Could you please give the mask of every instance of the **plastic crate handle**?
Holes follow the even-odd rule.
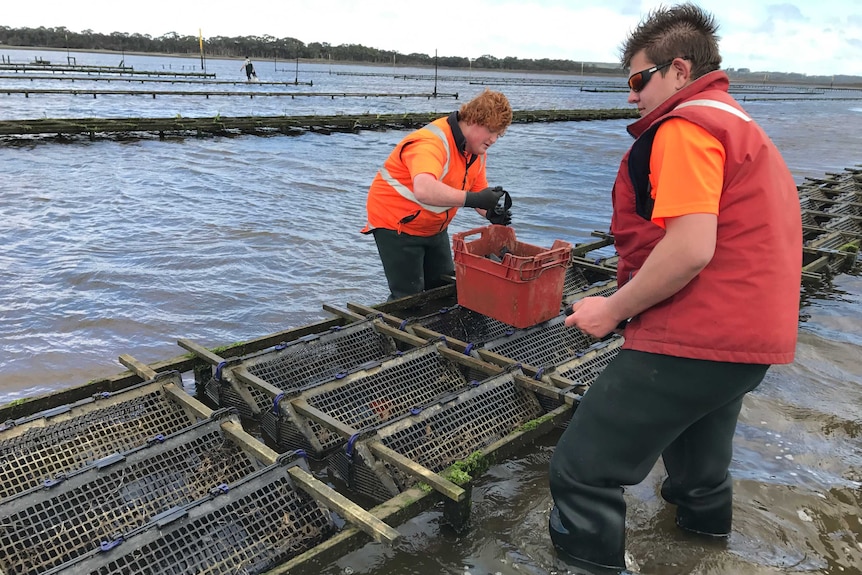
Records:
[[[550,251],[535,256],[532,261],[527,260],[523,261],[516,267],[520,281],[531,281],[536,279],[545,271],[552,268],[566,265],[571,257],[566,255],[571,251],[567,248],[563,247],[550,250]],[[524,268],[529,265],[534,266],[529,270],[531,273],[528,279],[524,277]]]
[[[478,234],[483,238],[486,233],[486,228],[482,227],[483,228],[477,228],[464,232],[457,233],[453,235],[453,251],[458,252],[467,253],[465,239],[471,236]]]

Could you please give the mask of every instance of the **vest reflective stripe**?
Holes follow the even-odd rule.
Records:
[[[446,152],[446,159],[440,179],[441,180],[448,174],[450,162],[451,153],[447,136],[440,128],[432,123],[425,126],[426,130],[427,129],[440,139]]]
[[[396,191],[404,198],[421,206],[422,208],[435,213],[442,213],[451,208],[444,206],[432,206],[419,201],[411,190],[389,174],[388,170],[384,166],[379,171],[383,179]],[[448,173],[450,161],[450,149],[448,140],[445,133],[436,125],[430,124],[425,126],[426,129],[440,139],[443,144],[446,154],[446,161],[444,165],[440,180]]]
[[[384,181],[385,181],[404,198],[419,205],[424,209],[437,213],[442,213],[449,209],[450,207],[434,206],[423,203],[419,201],[411,190],[389,174],[388,170],[384,166],[379,171],[380,174]],[[448,159],[447,161],[447,168],[448,166]]]
[[[675,109],[679,109],[694,106],[702,106],[709,107],[730,113],[747,122],[753,121],[743,112],[725,103],[709,99],[700,99],[685,102],[675,107]]]

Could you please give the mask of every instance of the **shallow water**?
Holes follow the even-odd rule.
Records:
[[[404,131],[323,135],[21,144],[0,146],[0,392],[0,403],[56,390],[122,371],[116,358],[125,352],[147,363],[179,355],[178,337],[214,347],[327,318],[321,306],[380,302],[388,295],[372,239],[363,236],[365,192],[377,168]],[[658,494],[662,477],[660,465],[643,483],[627,490],[629,550],[641,573],[669,574],[698,573],[859,573],[862,562],[860,406],[862,402],[862,278],[847,274],[836,279],[832,290],[806,298],[796,363],[772,368],[763,384],[744,402],[733,464],[736,493],[734,534],[726,545],[706,545],[679,532]],[[545,531],[550,500],[546,475],[555,436],[487,472],[473,490],[473,528],[461,537],[451,533],[434,509],[400,526],[405,540],[389,550],[372,543],[330,565],[323,573],[434,573],[513,574],[553,572],[556,563]],[[575,242],[589,241],[591,230],[607,230],[610,215],[609,190],[621,155],[629,144],[624,121],[514,125],[490,152],[489,179],[512,192],[518,240],[548,246],[557,238]],[[0,96],[0,119],[52,117],[191,116],[424,111],[447,112],[483,88],[463,80],[440,81],[439,92],[460,92],[460,100],[397,99],[325,99],[158,97]],[[862,113],[857,102],[836,101],[750,102],[746,107],[779,146],[798,182],[860,163]],[[431,91],[433,83],[378,76],[334,75],[332,71],[380,72],[380,68],[300,65],[299,79],[313,78],[315,91]],[[516,109],[625,107],[624,93],[587,94],[572,88],[494,85],[508,94]],[[141,69],[194,67],[194,60],[127,56],[126,63]],[[293,63],[255,63],[261,79],[294,80]],[[220,78],[240,79],[239,62],[207,62]],[[484,225],[477,215],[461,212],[452,226],[453,233]],[[78,64],[116,64],[116,55],[77,55]],[[8,51],[16,62],[35,57],[33,53]],[[41,57],[62,62],[64,56],[45,53]]]

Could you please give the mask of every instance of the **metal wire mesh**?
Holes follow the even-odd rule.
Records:
[[[809,196],[807,192],[805,194],[800,196],[800,205],[802,210],[823,211],[827,207],[833,205],[823,201],[819,201]]]
[[[834,218],[824,224],[824,228],[845,233],[849,235],[858,236],[862,236],[862,219],[845,216],[844,217]]]
[[[276,464],[231,486],[230,491],[173,510],[114,541],[105,543],[101,552],[92,552],[49,573],[61,572],[68,575],[150,573],[162,575],[183,575],[202,573],[213,575],[255,574],[263,572],[298,555],[325,540],[333,533],[334,527],[330,515],[307,494],[294,488],[284,467]]]
[[[806,210],[802,212],[802,224],[805,226],[810,226],[815,227],[820,225],[815,218],[813,212]]]
[[[463,371],[453,362],[440,354],[438,347],[444,344],[435,342],[403,353],[399,356],[382,361],[377,365],[357,370],[341,380],[303,392],[298,396],[311,406],[332,418],[356,430],[363,430],[380,425],[419,406],[423,406],[446,393],[465,388],[469,383]],[[312,441],[312,451],[326,451],[345,442],[347,438],[311,420],[297,416],[294,427],[310,429],[321,447],[315,449]],[[289,450],[297,447],[284,446]]]
[[[862,205],[853,203],[837,203],[823,210],[832,214],[837,214],[854,216],[858,216],[862,215]]]
[[[835,187],[841,185],[837,181],[828,185],[822,185],[817,187],[809,188],[806,192],[807,196],[813,200],[824,200],[828,202],[832,202],[838,197],[842,190],[836,190]]]
[[[456,305],[425,316],[408,320],[407,325],[419,325],[433,332],[479,346],[485,342],[517,329],[512,326],[458,305]]]
[[[387,447],[435,472],[441,472],[457,461],[466,459],[472,453],[487,447],[506,436],[525,423],[544,413],[534,394],[520,387],[514,380],[514,374],[521,374],[520,370],[512,370],[489,378],[475,386],[425,408],[420,413],[407,416],[379,428],[370,440],[378,440]],[[394,484],[400,491],[416,483],[417,479],[405,474],[393,467],[375,462],[367,450],[357,449],[354,454],[366,454],[352,457],[352,463],[356,468],[350,477],[350,486],[366,496],[379,499]]]
[[[204,389],[206,395],[217,406],[235,408],[241,416],[247,419],[256,419],[259,413],[272,407],[272,398],[258,388],[230,379],[218,379],[213,377],[205,384]],[[252,398],[250,403],[246,398],[250,396]],[[253,409],[256,405],[257,410]]]
[[[279,348],[275,351],[247,357],[241,363],[252,374],[289,394],[333,379],[362,364],[388,356],[397,350],[393,338],[376,330],[373,321],[366,320],[345,326],[333,328],[324,334],[308,336]]]
[[[185,410],[164,391],[163,385],[173,383],[181,388],[182,383],[177,373],[112,394],[106,394],[93,401],[76,405],[68,412],[56,417],[34,417],[0,432],[0,498],[5,498],[41,484],[61,473],[80,468],[107,455],[132,449],[159,435],[170,435],[194,423]]]
[[[257,464],[223,434],[219,421],[212,420],[196,425],[159,443],[128,452],[114,462],[100,461],[70,475],[65,481],[50,489],[37,488],[7,499],[0,506],[0,571],[6,575],[33,575],[76,558],[99,546],[100,541],[107,540],[145,524],[155,515],[177,505],[183,505],[202,498],[219,485],[233,483],[257,470]]]
[[[524,330],[519,330],[511,334],[489,342],[485,344],[484,349],[515,360],[523,364],[537,367],[548,367],[569,359],[588,347],[596,340],[575,328],[569,328],[564,325],[565,317],[561,315],[535,327]]]
[[[396,343],[390,336],[379,331],[375,319],[367,319],[343,326],[334,327],[322,333],[309,335],[292,342],[278,345],[273,349],[248,355],[230,362],[219,376],[211,379],[205,386],[206,394],[217,404],[224,407],[236,407],[244,417],[253,419],[272,409],[274,398],[263,390],[240,381],[234,372],[241,367],[253,375],[289,395],[331,380],[348,372],[355,367],[393,354],[396,350]]]
[[[587,287],[590,283],[587,278],[582,268],[578,267],[576,264],[572,264],[567,267],[564,280],[563,295],[564,300],[571,294]]]
[[[624,341],[623,336],[615,335],[609,339],[595,344],[573,359],[556,366],[555,375],[576,385],[591,385],[602,371],[606,368],[618,353]]]

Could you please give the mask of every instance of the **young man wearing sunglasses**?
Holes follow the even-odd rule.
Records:
[[[725,537],[731,533],[732,481],[728,470],[732,454],[732,440],[744,395],[760,384],[769,366],[793,361],[797,333],[801,271],[801,217],[796,185],[777,148],[728,92],[729,77],[719,69],[717,26],[712,16],[693,4],[683,4],[651,12],[628,37],[622,48],[622,64],[631,70],[628,101],[638,107],[641,118],[627,128],[635,140],[622,161],[612,192],[614,209],[611,226],[618,255],[618,290],[610,297],[589,297],[576,302],[566,324],[602,338],[624,324],[625,346],[587,392],[557,446],[550,467],[550,485],[554,503],[549,522],[550,536],[562,560],[582,566],[624,570],[625,514],[623,486],[641,483],[661,456],[667,474],[660,495],[676,508],[676,526],[701,535]]]

